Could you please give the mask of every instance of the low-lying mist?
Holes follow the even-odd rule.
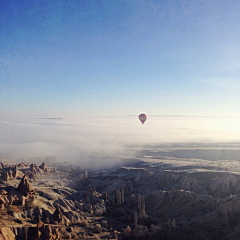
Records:
[[[196,117],[174,116],[149,116],[144,126],[138,121],[137,116],[128,116],[126,117],[84,118],[66,119],[1,119],[0,122],[1,133],[0,138],[0,158],[5,159],[19,160],[42,156],[55,156],[57,161],[79,164],[84,167],[102,167],[114,164],[119,160],[119,157],[135,157],[135,149],[140,149],[144,145],[172,143],[189,143],[193,142],[202,143],[238,142],[240,139],[240,118],[234,117]]]

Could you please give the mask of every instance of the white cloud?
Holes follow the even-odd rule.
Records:
[[[95,162],[98,166],[102,164],[107,165],[113,163],[115,158],[119,156],[126,156],[131,157],[134,153],[127,147],[131,145],[138,147],[146,144],[180,142],[231,142],[240,140],[240,131],[239,118],[185,117],[150,116],[143,127],[136,117],[102,118],[86,118],[71,120],[33,119],[23,121],[5,120],[0,120],[0,126],[3,131],[0,136],[0,157],[5,158],[11,158],[15,160],[22,158],[36,157],[41,156],[56,156],[57,160],[75,163],[88,167],[91,159],[91,165]],[[102,159],[105,156],[110,156],[110,160]]]

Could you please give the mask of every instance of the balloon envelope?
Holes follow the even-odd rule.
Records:
[[[145,122],[147,118],[146,114],[142,113],[140,114],[139,115],[139,119],[142,123],[143,125],[144,123]]]

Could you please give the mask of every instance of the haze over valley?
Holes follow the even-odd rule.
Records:
[[[144,126],[139,122],[136,116],[118,117],[87,118],[75,119],[54,118],[34,119],[1,119],[1,128],[3,132],[0,143],[1,161],[1,222],[2,236],[8,236],[12,239],[153,239],[237,239],[240,230],[238,226],[240,170],[240,143],[236,141],[239,135],[237,127],[238,118],[230,117],[149,116]]]
[[[139,122],[137,116],[96,117],[94,118],[88,117],[69,119],[60,118],[16,119],[1,119],[1,126],[2,132],[0,138],[0,143],[1,157],[17,160],[37,157],[42,156],[54,156],[58,161],[63,162],[65,161],[86,167],[91,158],[99,168],[103,163],[104,168],[114,163],[116,157],[135,157],[144,145],[163,145],[162,150],[166,144],[168,150],[177,143],[193,143],[200,143],[200,145],[196,144],[192,144],[192,148],[208,148],[208,143],[211,149],[231,148],[230,143],[238,151],[238,146],[233,144],[240,139],[240,126],[238,117],[205,117],[183,116],[149,116],[146,123],[143,127]],[[190,155],[186,155],[186,157],[194,158],[194,150]],[[112,160],[104,160],[104,157],[112,157]],[[180,156],[172,154],[172,158]],[[207,155],[202,153],[200,157]],[[218,157],[222,157],[220,153]],[[209,160],[212,156],[208,156]],[[183,156],[187,153],[182,153]]]

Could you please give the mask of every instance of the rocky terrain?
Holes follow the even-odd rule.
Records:
[[[187,158],[187,152],[182,158],[168,157],[166,153],[162,155],[156,150],[154,154],[145,149],[136,159],[124,159],[117,167],[98,170],[86,169],[66,163],[43,163],[39,165],[24,162],[12,164],[2,159],[0,166],[1,173],[0,178],[0,239],[89,239],[239,239],[240,227],[240,176],[237,167],[234,172],[230,171],[231,163],[228,168],[220,164],[227,158],[217,160],[210,157],[209,161],[214,161],[210,169],[208,159],[202,160],[198,158]]]

